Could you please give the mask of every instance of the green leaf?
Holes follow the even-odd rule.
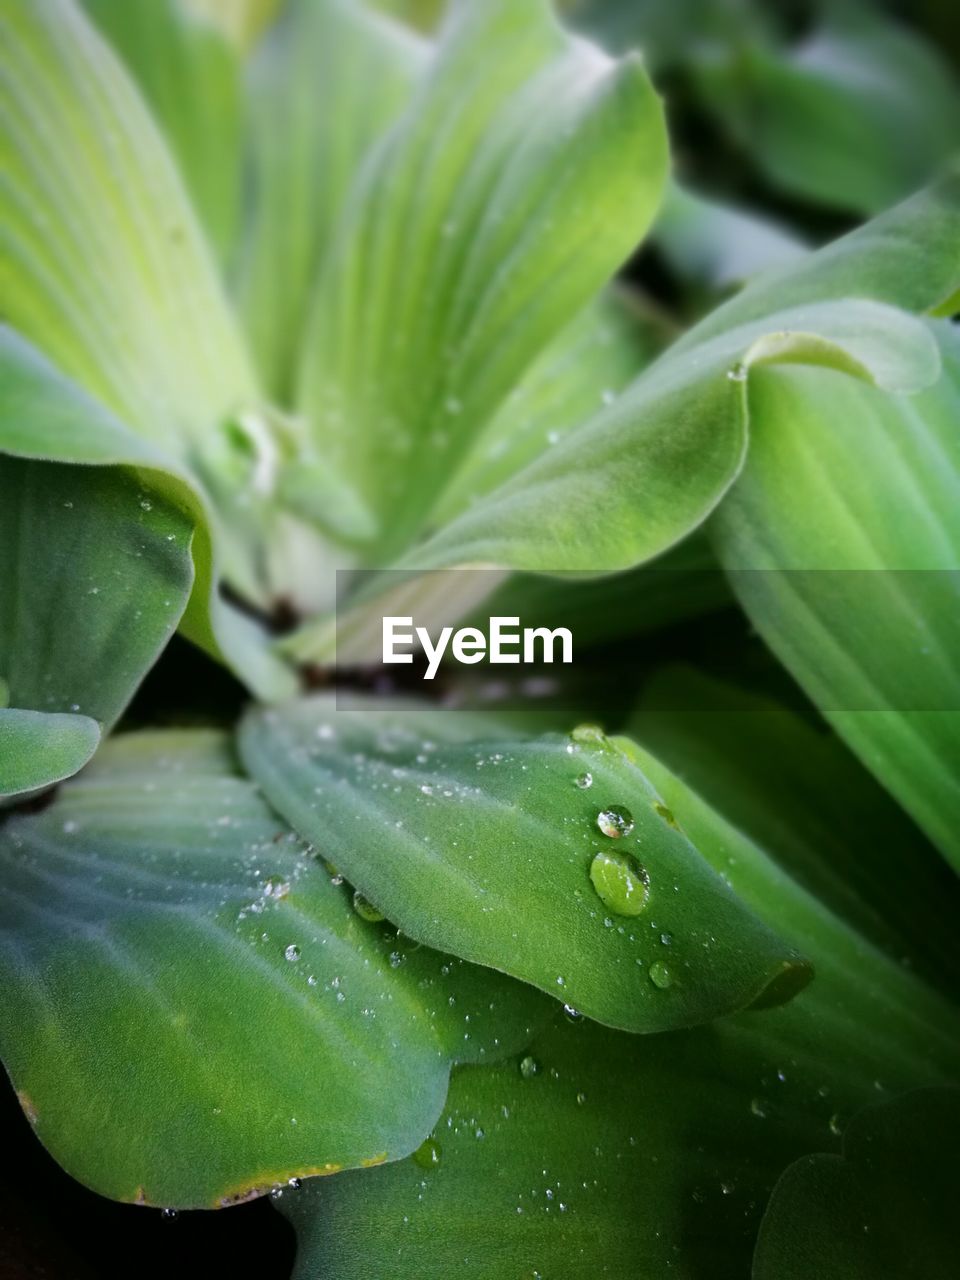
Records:
[[[100,741],[100,728],[90,717],[66,714],[52,714],[0,707],[0,801],[35,791],[73,775],[89,761]]]
[[[960,1141],[960,1089],[924,1089],[859,1113],[844,1132],[842,1154],[808,1155],[789,1167],[778,1182],[762,1222],[752,1273],[756,1280],[874,1280],[879,1276],[948,1280],[954,1273],[960,1242],[956,1210],[957,1152]]]
[[[760,633],[845,740],[955,864],[960,865],[957,818],[960,808],[960,668],[957,663],[960,577],[960,449],[956,429],[960,392],[960,338],[948,325],[932,325],[943,352],[944,374],[933,388],[912,398],[885,395],[822,370],[769,370],[753,380],[750,393],[752,444],[745,472],[711,527],[715,546],[737,594]]]
[[[770,698],[713,680],[692,668],[665,668],[649,681],[628,730],[727,819],[771,854],[801,885],[866,938],[943,989],[956,990],[960,974],[956,952],[956,922],[960,909],[960,888],[953,873],[893,801],[836,737]]]
[[[368,152],[404,108],[426,63],[428,47],[413,35],[351,0],[293,0],[255,54],[248,72],[247,113],[252,137],[250,214],[239,287],[241,306],[267,388],[282,404],[291,402],[295,365],[313,286],[349,191]]]
[[[199,227],[165,143],[123,66],[73,0],[3,0],[0,96],[6,122],[0,138],[0,154],[11,185],[3,236],[4,308],[6,320],[51,357],[62,370],[102,400],[137,432],[172,452],[202,460],[207,439],[231,416],[255,403],[255,386]]]
[[[459,0],[453,7],[431,69],[408,110],[368,166],[346,205],[316,297],[302,365],[301,404],[310,417],[314,447],[340,474],[354,476],[364,503],[380,520],[380,534],[367,557],[374,562],[404,546],[424,527],[451,473],[534,360],[580,311],[635,247],[654,215],[665,178],[667,151],[661,107],[636,59],[613,63],[599,51],[562,33],[544,0],[494,0],[482,6]]]
[[[940,366],[935,343],[918,320],[873,301],[818,302],[771,314],[722,331],[698,344],[688,338],[672,347],[610,405],[405,556],[400,565],[421,568],[474,564],[547,572],[575,570],[596,574],[628,568],[663,552],[699,526],[719,502],[742,468],[748,440],[747,385],[753,368],[769,363],[808,363],[832,367],[888,387],[912,389],[933,382]]]
[[[193,526],[184,514],[148,485],[115,468],[61,465],[0,455],[0,667],[12,705],[38,712],[79,712],[108,728],[116,720],[174,632],[188,600],[193,579],[191,556]],[[29,431],[30,417],[20,416],[17,421]],[[43,717],[33,722],[37,733]]]
[[[84,464],[76,473],[78,486],[88,482],[91,468],[128,465],[143,477],[143,486],[166,500],[165,505],[178,508],[193,527],[194,588],[181,625],[190,638],[216,656],[222,656],[261,696],[283,696],[293,691],[293,675],[267,648],[264,633],[223,599],[219,591],[219,562],[225,553],[230,566],[246,581],[243,555],[230,538],[211,537],[211,529],[220,534],[223,529],[191,474],[150,442],[137,436],[97,401],[64,376],[19,336],[0,326],[0,450],[19,456]]]
[[[235,774],[228,740],[216,734],[171,732],[120,737],[105,745],[92,766],[40,814],[9,816],[0,829],[4,893],[0,902],[0,1038],[5,1064],[40,1140],[71,1174],[102,1194],[138,1203],[209,1207],[261,1194],[293,1177],[394,1159],[415,1149],[441,1113],[451,1061],[480,1061],[517,1050],[528,1040],[547,1003],[530,988],[415,946],[384,924],[369,923],[354,911],[349,892],[269,811],[253,785]]]
[[[793,1007],[686,1031],[639,1039],[589,1024],[554,1026],[532,1045],[528,1055],[540,1068],[533,1078],[524,1078],[516,1062],[455,1073],[443,1121],[434,1129],[435,1164],[410,1160],[382,1169],[309,1182],[279,1206],[298,1232],[296,1280],[358,1280],[373,1275],[400,1280],[455,1274],[471,1280],[509,1280],[536,1276],[583,1280],[602,1274],[633,1280],[668,1274],[685,1279],[747,1276],[756,1228],[767,1196],[786,1161],[836,1143],[837,1113],[869,1099],[872,1083],[831,1063],[827,1054],[852,1033],[833,1026],[812,1054],[799,1007],[813,997],[813,987]]]
[[[311,1183],[281,1206],[299,1233],[297,1280],[387,1275],[402,1280],[429,1274],[512,1280],[520,1274],[588,1279],[604,1266],[609,1274],[637,1280],[667,1272],[689,1279],[746,1275],[763,1204],[786,1163],[808,1152],[835,1148],[850,1117],[867,1103],[908,1088],[943,1084],[956,1078],[958,1050],[956,1011],[898,963],[874,949],[776,867],[768,857],[646,753],[624,740],[620,743],[651,771],[680,824],[715,865],[723,865],[738,894],[810,948],[818,979],[791,1002],[775,1009],[727,1018],[690,1030],[633,1038],[582,1020],[571,1025],[561,1018],[512,1063],[455,1073],[444,1117],[433,1131],[435,1163],[405,1161],[386,1169]],[[658,944],[664,964],[672,968],[676,939]]]
[[[483,716],[367,703],[352,711],[336,711],[333,700],[317,699],[250,713],[240,729],[240,747],[246,766],[287,821],[324,852],[409,937],[527,981],[597,1020],[629,1030],[649,1032],[690,1025],[760,1002],[787,1000],[809,980],[810,970],[800,956],[744,908],[707,862],[659,809],[659,796],[642,772],[597,734],[582,741],[559,735],[526,737]],[[662,957],[659,936],[665,930],[676,939],[671,955],[672,983],[660,984],[650,966]],[[603,812],[622,805],[632,816],[621,839],[602,834]]]
[[[804,198],[860,213],[878,212],[930,180],[960,143],[960,97],[951,68],[932,45],[900,25],[884,21],[868,6],[860,23],[821,30],[793,50],[780,50],[758,41],[733,47],[715,59],[701,57],[696,70],[697,81],[712,109],[725,119],[762,171],[782,189]]]
[[[83,5],[134,76],[175,155],[207,234],[224,264],[228,262],[235,242],[240,207],[241,111],[239,64],[235,49],[216,26],[193,13],[188,0],[150,0],[146,3],[131,3],[127,0],[83,0]]]

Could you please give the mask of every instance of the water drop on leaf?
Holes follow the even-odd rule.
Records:
[[[649,894],[649,876],[643,867],[631,855],[601,851],[596,854],[590,866],[590,877],[597,894],[608,909],[621,916],[638,916],[645,908]]]
[[[540,1073],[540,1064],[536,1058],[528,1055],[523,1058],[519,1065],[519,1071],[523,1079],[532,1079]]]
[[[622,806],[611,806],[597,813],[597,825],[603,834],[611,838],[619,838],[630,834],[634,828],[634,820],[630,811]]]

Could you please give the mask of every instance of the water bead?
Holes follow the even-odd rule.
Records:
[[[520,1062],[519,1067],[520,1074],[522,1078],[528,1080],[534,1078],[539,1074],[541,1069],[540,1064],[536,1058],[528,1055],[523,1058]]]
[[[663,961],[655,961],[650,967],[648,971],[648,975],[651,981],[658,989],[664,990],[672,986],[673,978],[669,968]]]
[[[640,915],[645,908],[649,894],[649,877],[645,869],[631,855],[602,851],[596,854],[590,866],[590,878],[594,888],[601,900],[608,909],[618,915],[631,917]]]
[[[610,838],[620,838],[629,834],[633,831],[635,823],[631,812],[623,806],[615,805],[600,811],[596,819],[598,827],[604,835]]]

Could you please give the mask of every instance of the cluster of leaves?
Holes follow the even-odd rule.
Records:
[[[565,6],[616,49],[611,17],[649,47],[654,76],[682,75],[740,147],[759,112],[750,158],[768,182],[873,219],[820,250],[672,185],[665,113],[642,62],[569,33],[544,0],[454,0],[438,26],[434,6],[335,0],[0,0],[0,154],[9,177],[3,220],[0,425],[0,1050],[36,1135],[69,1173],[105,1196],[169,1209],[222,1207],[272,1191],[299,1234],[298,1276],[684,1276],[869,1277],[882,1265],[949,1273],[959,1054],[955,929],[960,861],[960,337],[960,168],[942,163],[954,142],[956,90],[932,52],[853,9],[799,47],[757,12],[703,3],[702,42],[677,37],[659,4]],[[657,670],[609,719],[620,735],[558,721],[557,709],[458,711],[370,696],[353,709],[299,691],[331,661],[337,571],[370,570],[341,607],[359,635],[397,599],[428,617],[434,571],[481,564],[545,618],[585,617],[581,636],[598,644],[708,612],[733,600],[809,700],[751,692],[679,664]],[[256,700],[237,727],[111,731],[176,630],[236,674]],[[648,233],[702,303],[719,288],[768,268],[682,333],[641,291],[611,280]]]

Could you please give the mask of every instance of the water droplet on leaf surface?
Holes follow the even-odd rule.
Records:
[[[600,811],[597,817],[597,825],[603,834],[611,838],[620,838],[630,834],[634,828],[634,820],[630,811],[623,806],[615,805]]]
[[[649,877],[646,871],[631,855],[602,851],[596,854],[590,866],[590,876],[593,886],[601,900],[608,909],[621,916],[638,916],[645,908],[649,894]]]
[[[382,922],[386,917],[358,891],[355,891],[353,899],[353,907],[356,913],[364,920],[373,923]]]

